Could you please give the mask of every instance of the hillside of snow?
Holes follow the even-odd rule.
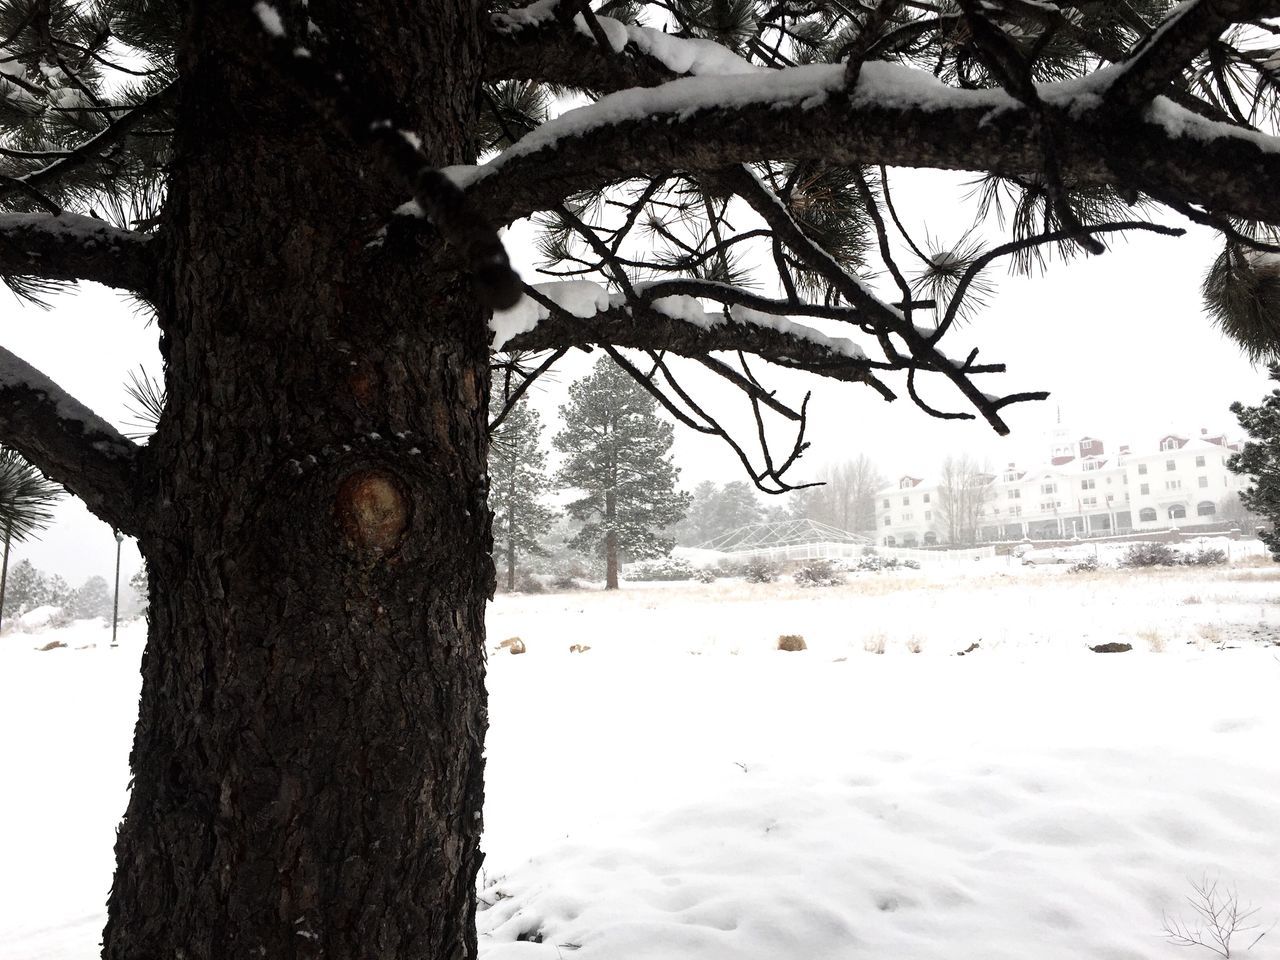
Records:
[[[1258,911],[1231,951],[1255,960],[1280,958],[1280,859],[1280,571],[1265,566],[1078,574],[1001,562],[972,571],[910,571],[860,576],[841,587],[801,590],[789,582],[628,585],[623,591],[499,596],[489,609],[491,642],[519,635],[529,652],[490,655],[491,714],[480,929],[483,960],[791,960],[892,957],[901,960],[1212,957],[1210,951],[1168,943],[1164,927],[1196,917],[1186,898],[1205,879]],[[112,867],[113,830],[123,809],[143,628],[131,622],[114,650],[103,626],[83,622],[64,629],[0,636],[0,766],[7,789],[0,791],[0,956],[14,960],[82,960],[95,954]],[[773,648],[780,633],[804,635],[808,650],[783,654]],[[1093,654],[1088,647],[1112,639],[1134,645],[1128,654]]]

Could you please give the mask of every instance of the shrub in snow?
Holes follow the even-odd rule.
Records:
[[[793,578],[797,585],[804,588],[815,587],[833,586],[843,584],[846,580],[843,568],[837,561],[819,559],[808,561],[796,571]]]
[[[1115,653],[1128,652],[1132,650],[1132,644],[1121,642],[1109,642],[1101,644],[1090,646],[1090,651],[1098,653]]]
[[[754,558],[744,563],[742,576],[750,583],[766,583],[773,582],[777,577],[777,570],[774,565],[764,558]]]
[[[1092,572],[1098,570],[1100,564],[1097,556],[1089,556],[1075,563],[1068,568],[1068,573],[1073,573]]]
[[[700,568],[694,572],[694,579],[700,583],[707,584],[715,582],[717,579],[716,571],[712,568]]]
[[[900,560],[894,557],[883,558],[871,553],[860,558],[855,568],[857,572],[878,572],[883,570],[906,569],[919,570],[920,566],[917,561],[908,559]]]
[[[1159,543],[1135,543],[1130,546],[1120,561],[1120,565],[1127,568],[1161,566],[1176,566],[1179,562],[1179,557],[1177,551],[1167,544]]]
[[[687,560],[675,557],[664,557],[656,559],[637,562],[628,567],[626,579],[640,582],[663,581],[686,581],[694,578],[694,570]]]
[[[591,649],[590,645],[578,644],[572,644],[569,648],[569,652],[574,653],[585,653]]]
[[[1224,564],[1228,561],[1224,550],[1199,548],[1195,553],[1183,554],[1182,563],[1189,566],[1204,566]]]
[[[514,585],[513,592],[531,594],[542,593],[546,591],[546,587],[542,581],[535,575],[528,571],[523,571],[518,575]]]
[[[806,650],[807,646],[804,639],[801,635],[779,635],[777,643],[777,650],[785,652],[797,652]]]

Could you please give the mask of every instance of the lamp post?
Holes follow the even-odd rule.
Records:
[[[115,538],[117,545],[117,550],[115,574],[115,586],[113,606],[112,632],[111,647],[117,647],[117,631],[120,576],[120,567],[121,549],[124,536],[118,529],[115,533]]]

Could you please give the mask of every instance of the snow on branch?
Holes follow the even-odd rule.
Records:
[[[489,325],[494,332],[493,350],[526,350],[546,348],[532,346],[546,334],[537,332],[541,324],[556,314],[562,322],[557,325],[558,332],[575,328],[569,317],[593,322],[577,329],[606,330],[605,324],[613,324],[620,333],[636,325],[656,334],[660,327],[665,334],[646,338],[644,329],[637,329],[628,340],[612,340],[613,345],[667,349],[682,355],[696,343],[701,350],[742,350],[769,359],[798,362],[819,361],[838,367],[870,369],[864,349],[849,339],[834,337],[792,320],[731,303],[719,312],[707,311],[697,297],[681,294],[629,302],[620,294],[611,294],[594,281],[577,280],[536,284],[511,310],[495,311]],[[589,337],[570,343],[580,346],[592,342]],[[687,344],[682,350],[676,342]]]
[[[154,245],[152,235],[120,229],[95,218],[64,212],[59,214],[12,213],[0,214],[0,275],[8,277],[34,277],[51,281],[92,281],[146,295],[154,285]]]
[[[1132,190],[1156,183],[1166,194],[1224,215],[1280,224],[1280,192],[1256,189],[1254,184],[1280,182],[1280,139],[1207,119],[1160,96],[1137,118],[1106,108],[1106,75],[1036,86],[1042,109],[1033,111],[1003,91],[951,88],[924,71],[874,61],[863,65],[853,91],[845,90],[843,65],[815,65],[741,75],[684,77],[655,87],[621,91],[548,121],[483,166],[451,167],[445,171],[491,222],[507,222],[554,205],[576,193],[635,177],[675,171],[711,171],[732,163],[784,158],[815,159],[846,165],[877,164],[987,171],[1009,176],[1039,174],[1044,167],[1042,132],[1046,115],[1056,134],[1061,175],[1075,185],[1108,184]]]
[[[135,469],[138,447],[38,370],[0,346],[0,441],[20,452],[30,462],[81,499],[92,512],[118,530],[137,535],[141,519],[135,492]]]
[[[715,41],[698,38],[684,38],[598,14],[594,18],[605,37],[609,49],[602,52],[581,12],[566,22],[560,0],[540,0],[528,6],[492,14],[485,70],[489,80],[514,79],[538,80],[597,90],[616,90],[634,86],[652,86],[682,75],[731,75],[752,73],[764,70]]]

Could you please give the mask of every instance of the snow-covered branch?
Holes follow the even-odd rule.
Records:
[[[137,535],[142,517],[136,501],[135,466],[139,448],[38,370],[0,346],[0,442],[18,450],[28,461],[80,498],[93,513],[122,532]]]
[[[54,281],[88,280],[146,295],[151,291],[154,281],[154,239],[152,235],[119,229],[101,220],[69,213],[57,214],[10,213],[0,215],[0,275],[38,278]]]
[[[541,81],[604,92],[657,85],[680,76],[703,76],[743,74],[762,70],[716,42],[704,39],[676,37],[662,31],[601,16],[595,17],[610,47],[603,51],[580,13],[569,19],[561,17],[559,0],[539,0],[530,6],[492,14],[486,43],[486,78],[490,80],[516,79]]]
[[[711,171],[730,163],[792,158],[851,165],[875,164],[987,171],[1008,175],[1038,175],[1043,168],[1042,118],[1002,90],[964,90],[945,85],[926,72],[879,62],[865,64],[853,91],[845,90],[843,65],[818,65],[729,76],[689,76],[654,87],[618,92],[547,122],[483,166],[449,168],[448,174],[467,191],[478,210],[495,222],[506,222],[549,207],[578,192],[634,177],[678,170]],[[1039,98],[1056,134],[1061,175],[1074,184],[1109,184],[1135,190],[1156,184],[1164,193],[1226,215],[1280,224],[1280,192],[1256,189],[1256,184],[1280,182],[1280,139],[1204,118],[1159,96],[1137,117],[1106,108],[1103,99],[1108,77],[1038,85]]]
[[[628,302],[591,281],[567,281],[533,286],[534,297],[527,296],[511,310],[495,312],[491,325],[495,333],[494,348],[510,351],[536,351],[561,347],[605,345],[642,350],[656,350],[696,359],[715,351],[742,351],[787,367],[808,369],[837,380],[868,383],[889,400],[895,395],[873,375],[875,366],[859,345],[846,338],[833,337],[807,325],[745,307],[731,306],[720,312],[708,312],[695,297],[680,295]]]
[[[1111,83],[1106,96],[1108,103],[1121,108],[1137,108],[1165,91],[1171,82],[1228,28],[1234,24],[1280,15],[1280,3],[1275,0],[1192,0],[1179,6],[1110,75]]]

